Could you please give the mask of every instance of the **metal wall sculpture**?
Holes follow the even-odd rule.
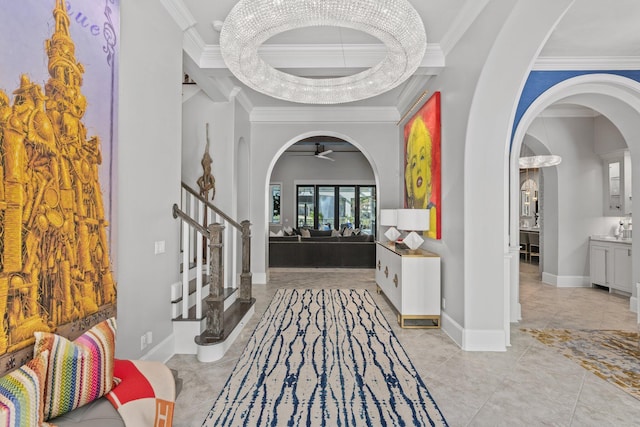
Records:
[[[0,244],[0,372],[6,371],[28,359],[35,331],[55,331],[71,338],[101,320],[115,314],[116,290],[109,254],[108,227],[98,169],[102,163],[101,138],[89,135],[83,117],[90,106],[82,90],[85,68],[76,58],[76,47],[70,33],[69,2],[55,0],[52,34],[44,43],[49,78],[42,88],[26,74],[21,74],[19,87],[10,93],[0,89]],[[21,52],[21,55],[44,55],[40,52]],[[109,28],[101,27],[106,39]],[[18,42],[20,36],[13,34],[11,38]],[[114,32],[110,39],[116,41]]]
[[[209,135],[209,123],[206,123],[206,145],[204,154],[201,162],[203,169],[203,175],[197,179],[197,184],[199,188],[201,196],[208,200],[209,200],[209,192],[212,191],[211,199],[213,202],[215,195],[215,179],[212,173],[212,166],[213,161],[209,153],[210,142]]]

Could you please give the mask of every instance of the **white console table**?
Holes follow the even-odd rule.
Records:
[[[404,328],[440,328],[440,309],[441,281],[440,255],[419,249],[415,251],[396,248],[394,243],[385,243],[377,242],[375,276],[378,293],[383,292],[397,313],[399,325]]]

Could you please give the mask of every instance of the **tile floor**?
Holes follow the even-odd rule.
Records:
[[[520,330],[524,327],[558,327],[592,329],[616,329],[637,330],[636,315],[629,312],[629,300],[601,289],[589,288],[557,288],[539,282],[538,266],[521,262],[521,299],[523,320],[511,328],[511,347],[504,353],[464,352],[440,329],[401,329],[383,296],[375,294],[374,270],[280,269],[271,271],[269,285],[254,285],[254,295],[257,300],[255,314],[223,359],[213,363],[202,364],[192,355],[175,355],[167,364],[177,370],[184,381],[183,389],[177,400],[174,422],[175,427],[200,426],[203,420],[232,370],[250,335],[277,288],[313,288],[348,287],[369,289],[382,309],[448,422],[452,426],[640,426],[640,401],[594,375]]]

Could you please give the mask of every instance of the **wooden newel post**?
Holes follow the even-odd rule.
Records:
[[[242,231],[242,267],[239,299],[244,302],[250,302],[252,298],[252,279],[250,255],[251,251],[251,232],[250,228],[251,224],[248,220],[241,221]]]
[[[208,225],[210,237],[209,251],[210,281],[210,289],[209,294],[205,300],[207,306],[206,317],[206,330],[201,334],[200,341],[205,344],[209,340],[213,340],[222,338],[224,330],[224,275],[222,231],[225,227],[218,223]]]

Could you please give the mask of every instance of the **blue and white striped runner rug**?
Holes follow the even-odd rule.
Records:
[[[365,290],[333,290],[278,290],[247,345],[225,386],[204,422],[204,426],[447,426],[444,417],[369,292]]]

